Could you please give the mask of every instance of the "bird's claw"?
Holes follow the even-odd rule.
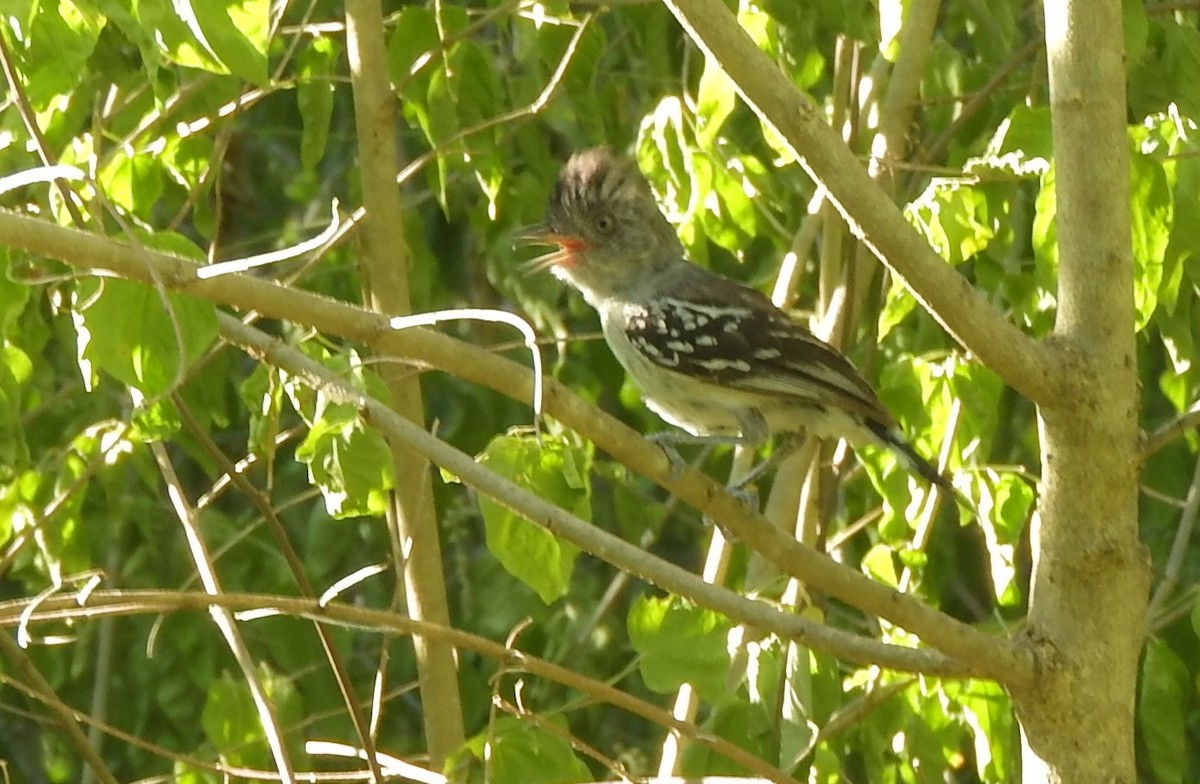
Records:
[[[732,496],[751,509],[757,511],[759,508],[760,499],[756,486],[747,482],[743,482],[739,481],[726,487],[727,492]]]
[[[682,473],[683,469],[688,466],[687,462],[672,444],[675,440],[670,433],[656,433],[647,435],[646,439],[660,447],[670,463],[670,474],[672,479],[678,479]]]

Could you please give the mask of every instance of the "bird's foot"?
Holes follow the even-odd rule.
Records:
[[[781,441],[771,455],[750,468],[744,475],[733,480],[730,485],[730,489],[738,489],[746,487],[755,482],[766,473],[774,469],[788,457],[792,455],[802,442],[789,438]]]
[[[673,478],[677,478],[688,463],[676,449],[676,445],[683,444],[697,444],[705,447],[695,461],[695,465],[702,464],[708,457],[713,446],[718,445],[738,445],[742,442],[739,436],[698,436],[678,431],[663,431],[646,435],[647,440],[659,446],[668,458],[672,468],[671,474]]]

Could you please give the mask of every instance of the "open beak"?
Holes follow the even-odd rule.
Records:
[[[539,223],[520,228],[513,238],[514,247],[519,247],[535,245],[546,245],[557,244],[558,235],[545,223]]]
[[[555,250],[535,258],[522,265],[525,274],[531,274],[559,264],[568,263],[576,251],[584,247],[584,243],[576,237],[560,234],[554,231],[545,222],[521,228],[513,237],[514,247],[540,246],[558,246]]]

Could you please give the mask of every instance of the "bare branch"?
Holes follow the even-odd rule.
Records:
[[[774,126],[787,141],[810,176],[824,187],[856,235],[902,279],[917,299],[959,342],[1022,394],[1037,402],[1054,398],[1057,381],[1046,352],[1008,320],[915,232],[886,193],[873,183],[855,156],[828,125],[819,109],[804,97],[770,59],[748,38],[722,0],[663,0],[706,54],[718,60],[734,82],[740,95],[763,120]]]
[[[364,272],[364,300],[370,309],[393,316],[408,316],[411,312],[408,245],[403,232],[404,215],[394,177],[398,167],[396,144],[396,101],[389,84],[381,0],[349,0],[345,3],[347,51],[354,97],[354,112],[362,181],[363,208],[368,215],[362,236],[361,266]],[[400,443],[390,442],[395,477],[386,515],[396,578],[392,600],[394,608],[406,607],[412,617],[447,625],[450,618],[438,524],[428,463]],[[414,640],[427,749],[433,767],[439,770],[466,739],[456,663],[451,647],[434,640]],[[424,422],[424,408],[419,379],[390,363],[379,374],[387,386],[397,413],[411,422]],[[377,691],[381,690],[387,671],[387,649],[385,645],[376,674]],[[366,747],[374,774],[380,776],[374,757],[374,748]],[[373,718],[373,729],[378,722],[378,712]]]
[[[651,445],[635,431],[586,402],[555,381],[545,383],[545,412],[588,438],[615,459],[653,481],[724,526],[787,573],[801,578],[810,586],[907,629],[980,675],[993,678],[1013,687],[1029,685],[1037,668],[1033,652],[1018,643],[1001,640],[953,619],[910,596],[898,592],[799,543],[748,508],[722,486],[696,469],[679,469],[660,448]],[[359,341],[419,365],[438,368],[470,382],[485,386],[516,400],[529,400],[535,386],[529,369],[487,351],[422,328],[394,332],[387,318],[329,298],[239,274],[198,281],[196,264],[188,260],[0,211],[0,242],[84,268],[109,271],[148,284],[158,279],[169,288],[271,317],[292,320],[347,339]]]
[[[201,592],[132,590],[94,592],[82,608],[73,597],[56,597],[45,602],[32,617],[35,622],[68,619],[88,619],[185,611],[206,612],[214,605],[239,613],[285,614],[330,625],[387,634],[401,634],[433,638],[459,649],[472,651],[505,664],[509,670],[521,670],[578,691],[599,702],[607,703],[655,724],[687,736],[763,779],[781,784],[797,784],[796,780],[739,746],[691,724],[673,719],[667,711],[606,684],[525,652],[464,631],[417,620],[396,613],[338,602],[323,606],[310,599],[269,595],[241,594],[208,595]],[[26,600],[0,602],[0,628],[17,624]],[[16,646],[7,635],[0,635],[0,652],[7,653],[7,643]],[[112,728],[105,728],[129,741],[137,740]],[[111,775],[100,779],[107,784],[116,784]],[[246,775],[240,771],[227,768],[232,775]],[[198,767],[212,767],[199,761]]]
[[[583,549],[662,588],[719,611],[732,618],[830,652],[848,661],[881,663],[900,670],[955,672],[959,666],[932,652],[883,644],[862,638],[778,610],[712,584],[574,516],[478,464],[472,457],[459,451],[398,414],[378,400],[356,391],[350,384],[291,347],[227,315],[220,314],[220,327],[224,337],[263,361],[288,371],[333,400],[356,405],[365,419],[392,440],[402,443],[424,458],[454,473],[459,479],[517,513],[572,542]]]
[[[1200,427],[1200,402],[1196,402],[1190,409],[1179,416],[1146,436],[1143,447],[1141,457],[1143,462],[1151,456],[1169,444],[1189,431]]]

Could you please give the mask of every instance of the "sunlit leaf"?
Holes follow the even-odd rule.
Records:
[[[136,387],[149,399],[168,392],[179,379],[179,373],[202,355],[216,337],[216,314],[212,303],[185,295],[159,292],[150,286],[117,279],[107,279],[102,282],[90,281],[80,285],[79,301],[85,306],[79,312],[79,356],[93,363],[125,384]]]
[[[705,149],[711,149],[726,119],[736,106],[738,98],[734,88],[734,84],[716,60],[712,58],[706,58],[697,93],[697,105],[696,110],[698,126],[697,142]]]
[[[101,171],[98,179],[108,199],[129,211],[148,215],[155,206],[163,190],[163,170],[161,158],[143,154],[130,155],[123,150],[112,157],[110,164]]]
[[[1142,329],[1149,321],[1157,305],[1164,267],[1164,255],[1168,245],[1174,220],[1174,206],[1171,186],[1161,163],[1148,156],[1134,153],[1131,157],[1131,192],[1133,255],[1136,271],[1134,283],[1134,298],[1138,316],[1137,329]]]
[[[334,86],[333,77],[338,57],[338,47],[332,39],[327,37],[319,37],[314,39],[297,54],[297,103],[303,123],[303,131],[301,139],[301,161],[304,168],[313,168],[320,162],[325,153],[333,107]]]
[[[378,431],[366,427],[352,406],[331,405],[325,407],[303,441],[296,447],[295,458],[308,466],[310,480],[320,488],[329,514],[336,519],[366,515],[381,516],[387,509],[387,493],[394,485],[394,469],[391,449]]]
[[[728,620],[714,612],[673,597],[656,598],[642,597],[630,608],[627,623],[631,643],[640,655],[639,666],[648,687],[657,692],[668,693],[675,690],[683,683],[690,683],[708,699],[720,701],[727,694],[726,681],[729,664],[726,641],[730,626]]]
[[[32,4],[37,10],[26,20],[30,26],[23,31],[20,24],[13,24],[8,28],[14,33],[26,32],[23,75],[24,89],[34,107],[39,110],[44,109],[50,100],[71,90],[87,73],[86,63],[95,48],[105,22],[104,17],[86,3],[44,1]],[[6,17],[16,9],[3,11]]]
[[[1184,706],[1192,689],[1186,666],[1165,642],[1152,639],[1148,643],[1142,662],[1137,722],[1139,735],[1147,750],[1145,759],[1156,782],[1175,784],[1183,781],[1187,768],[1187,739],[1185,725]]]
[[[494,438],[478,459],[480,463],[582,519],[590,521],[590,485],[587,473],[588,458],[585,453],[563,441],[506,435]],[[578,548],[530,522],[491,498],[480,496],[480,504],[486,528],[488,549],[497,557],[508,572],[535,590],[544,601],[549,603],[567,594]]]
[[[220,73],[232,73],[260,87],[267,85],[266,47],[269,28],[269,0],[139,0],[137,12],[141,22],[158,33],[156,39],[162,52],[179,64]]]
[[[575,754],[565,736],[569,731],[561,718],[541,719],[560,729],[555,732],[512,717],[502,717],[488,725],[486,732],[468,741],[467,747],[473,755],[485,765],[489,774],[486,779],[496,782],[528,782],[532,784],[562,784],[588,780],[591,776],[589,770]]]

